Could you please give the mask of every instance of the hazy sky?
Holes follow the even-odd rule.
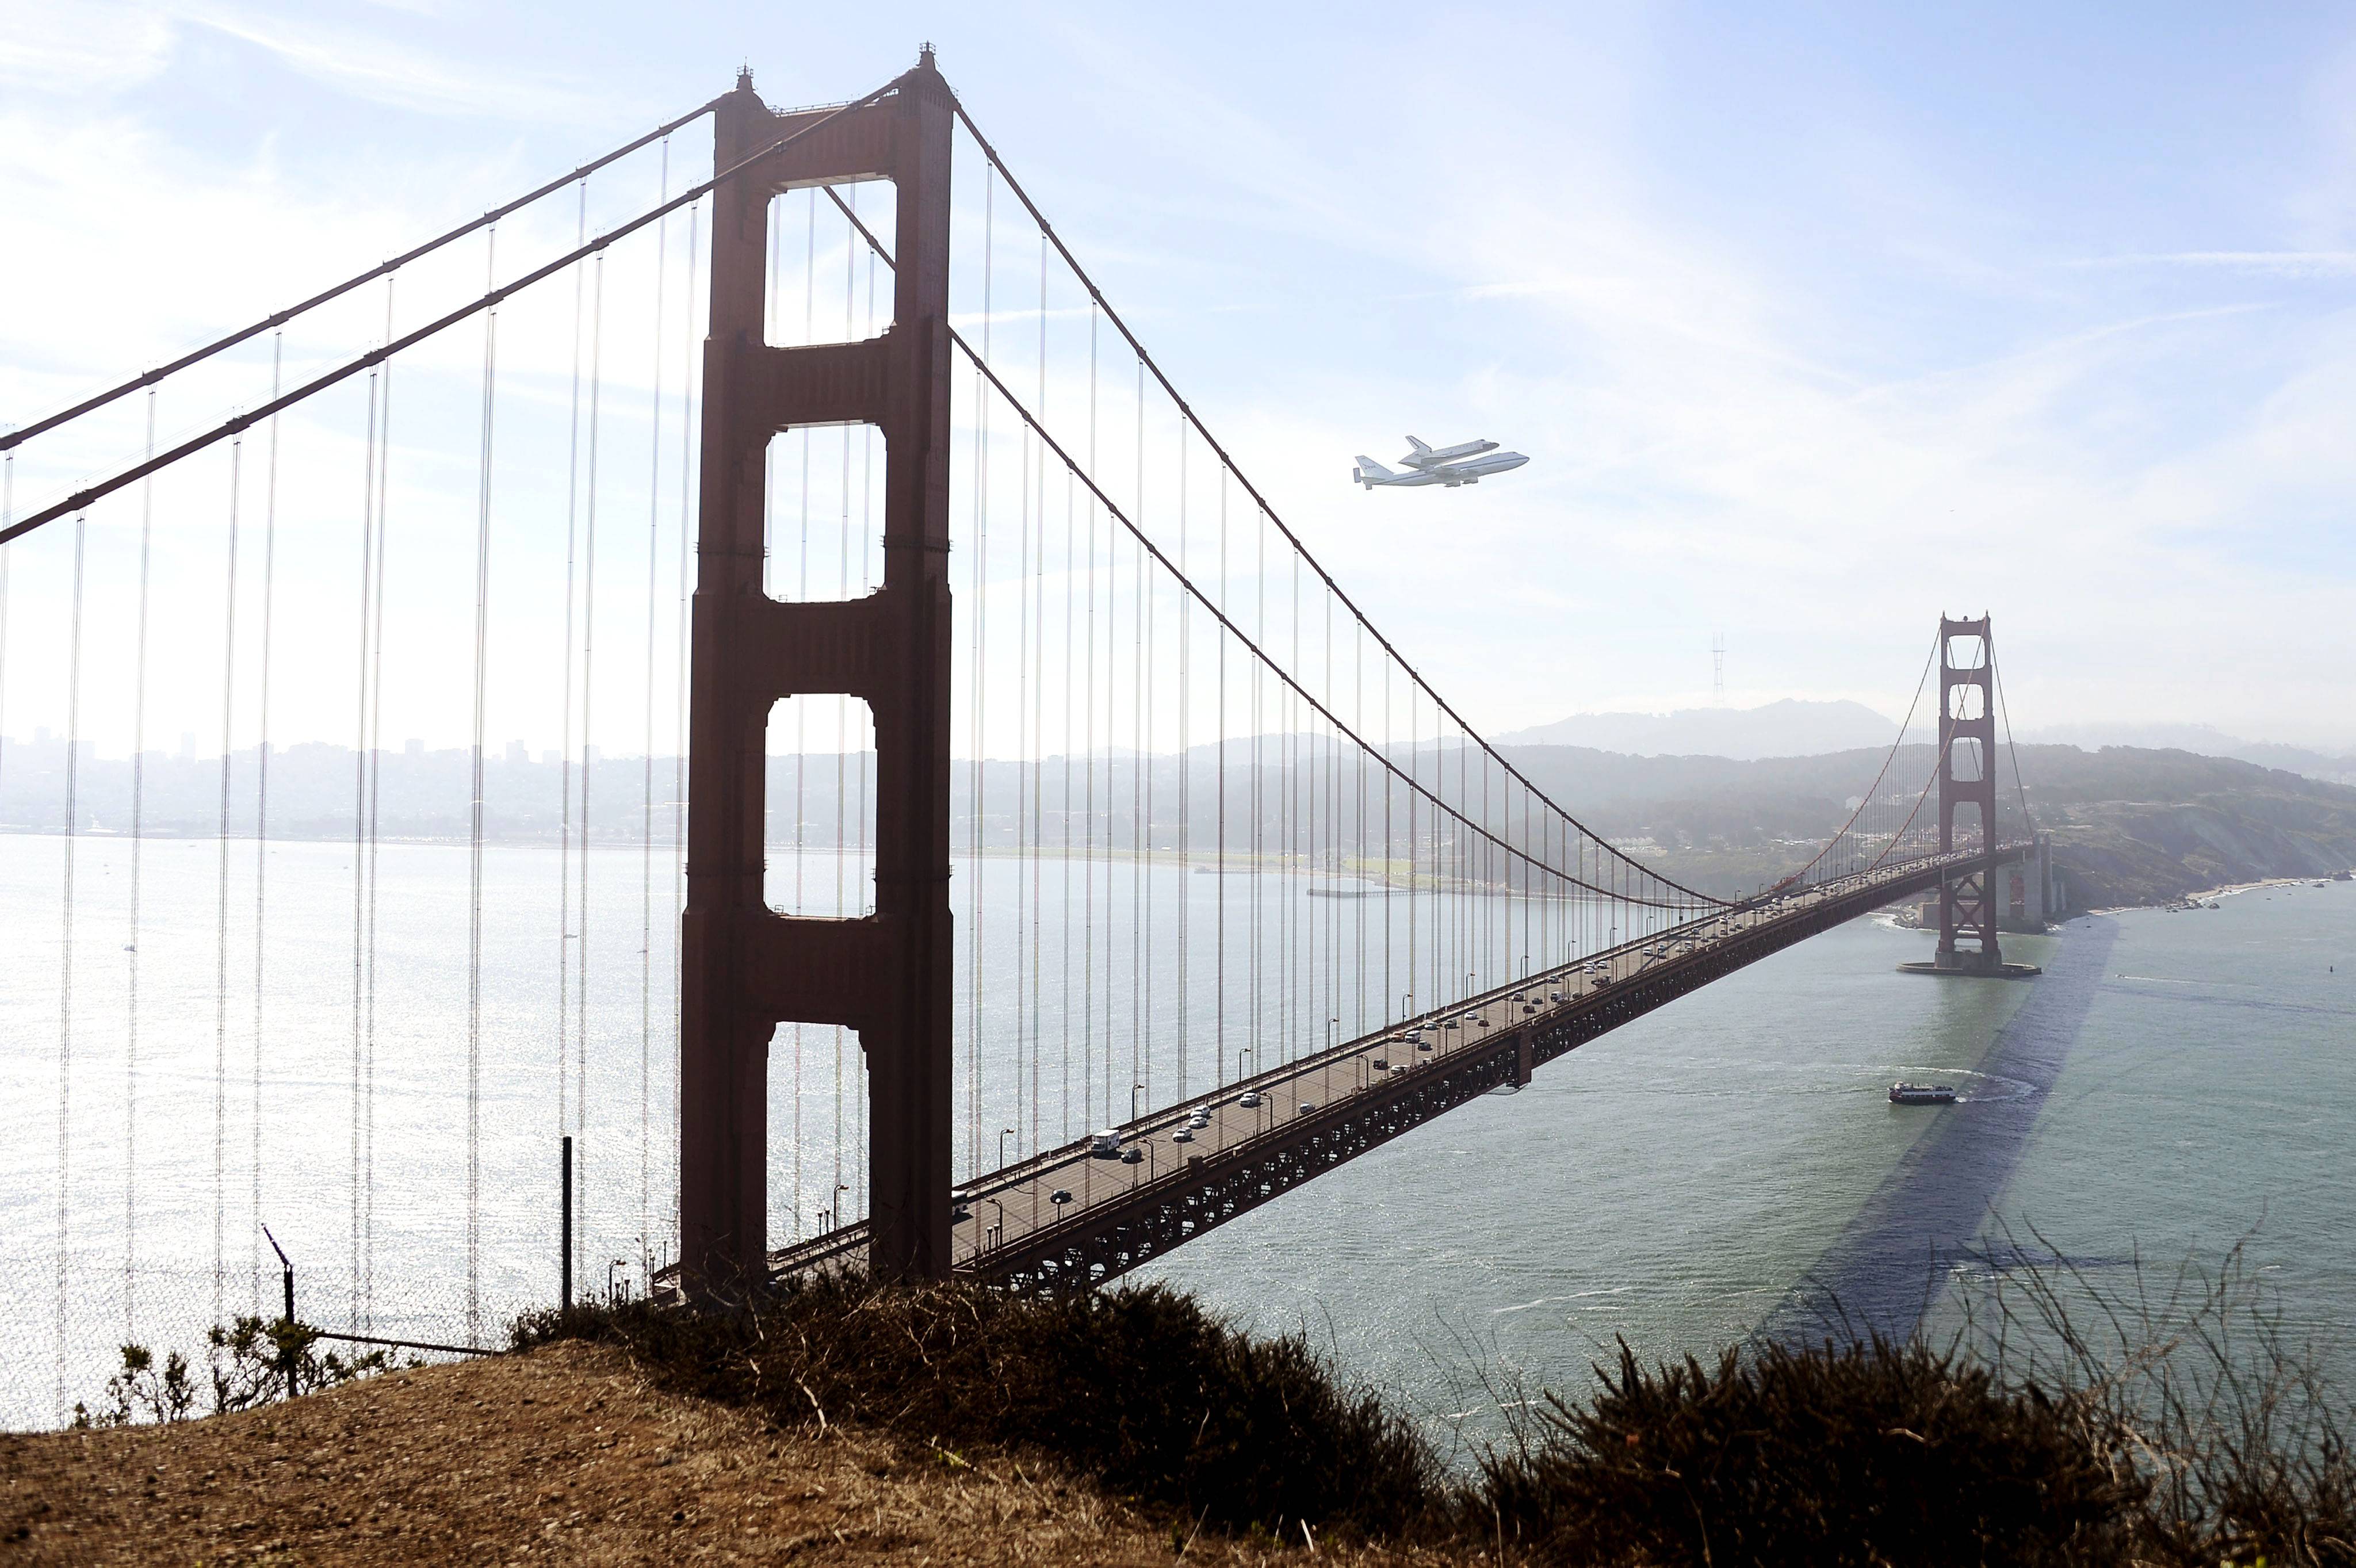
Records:
[[[46,3],[0,26],[0,420],[23,420],[466,217],[723,90],[745,60],[772,104],[854,97],[937,43],[944,72],[1210,424],[1398,642],[1488,728],[1509,729],[1577,712],[1707,702],[1713,632],[1724,633],[1733,702],[1837,695],[1901,709],[1937,614],[1992,610],[2018,724],[2188,720],[2254,737],[2356,746],[2356,16],[2340,6],[1717,5],[1234,6],[452,5]],[[1346,482],[1353,454],[1395,457],[1408,431],[1437,443],[1488,435],[1533,456],[1527,468],[1473,490],[1361,493]]]

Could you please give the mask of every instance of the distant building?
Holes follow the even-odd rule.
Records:
[[[511,740],[507,745],[505,750],[505,760],[509,765],[523,766],[528,760],[528,752],[524,742],[520,740]]]
[[[196,737],[193,731],[183,731],[180,736],[177,755],[180,761],[192,763],[196,755]]]

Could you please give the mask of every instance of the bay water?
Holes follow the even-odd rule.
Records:
[[[1354,1376],[1388,1388],[1435,1421],[1493,1408],[1504,1386],[1580,1388],[1617,1336],[1651,1359],[1802,1326],[1826,1297],[1903,1327],[2009,1235],[2091,1267],[2218,1257],[2240,1240],[2298,1330],[2317,1335],[2344,1370],[2356,1313],[2356,1142],[2344,1124],[2356,1084],[2356,883],[2247,889],[2201,911],[2101,914],[2006,947],[2047,972],[2026,983],[1943,980],[1899,973],[1933,939],[1866,919],[1803,943],[1581,1048],[1515,1096],[1481,1099],[1142,1270],[1260,1329],[1304,1329]],[[0,839],[0,1215],[13,1286],[0,1296],[0,1426],[51,1425],[99,1394],[121,1342],[200,1350],[206,1325],[278,1305],[278,1266],[262,1225],[293,1258],[306,1320],[393,1337],[498,1343],[507,1317],[554,1299],[558,1135],[580,1139],[583,1290],[639,1288],[672,1235],[674,868],[667,851],[593,850],[588,999],[581,998],[577,886],[552,846],[485,852],[481,993],[470,1000],[464,945],[474,908],[464,847],[383,844],[373,912],[354,896],[352,844],[230,843],[147,843],[134,942],[123,840],[78,841],[70,964],[61,918],[62,839],[16,834]],[[1249,897],[1350,927],[1357,909],[1307,897],[1309,878],[1186,876],[1179,866],[1097,868],[1084,898],[1057,865],[958,861],[953,899],[1023,914],[982,925],[982,973],[960,967],[960,1025],[980,1069],[959,1086],[959,1169],[985,1168],[1121,1114],[1143,1077],[1155,1104],[1227,1079],[1382,1015],[1444,957],[1485,983],[1527,961],[1513,931],[1435,952],[1431,932],[1496,918],[1493,900],[1424,900],[1419,950],[1381,940],[1338,987],[1300,945],[1281,961],[1262,930],[1257,1011],[1239,1011]],[[817,1027],[780,1032],[770,1064],[773,1240],[820,1228],[862,1206],[857,1040]],[[1158,981],[1159,1040],[1149,1056],[1053,1000],[1091,961],[1102,993]],[[1147,953],[1131,912],[1148,897],[1188,910],[1196,946],[1183,990],[1164,940]],[[787,862],[809,890],[841,886],[855,914],[866,867],[829,855]],[[1955,1083],[1954,1107],[1891,1107],[1895,1079]],[[353,929],[374,918],[375,970],[354,974]],[[257,866],[267,872],[265,936],[254,942]]]

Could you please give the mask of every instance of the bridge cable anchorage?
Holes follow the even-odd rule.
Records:
[[[293,320],[399,270],[564,188],[697,121],[712,112],[721,100],[715,98],[581,166],[569,174],[552,180],[367,270],[249,325],[75,403],[0,435],[0,453],[7,451],[144,388],[153,391],[156,383],[264,333],[281,329]]]
[[[355,375],[601,252],[605,248],[743,176],[748,170],[818,132],[841,116],[875,102],[894,90],[889,82],[865,97],[830,111],[824,117],[738,160],[734,165],[649,211],[642,213],[474,300],[462,305],[392,341],[329,370],[241,418],[229,421],[196,435],[153,458],[112,475],[0,529],[0,544],[81,510],[107,495]]]
[[[270,689],[274,607],[274,569],[280,433],[277,414],[268,421],[269,448],[265,481],[256,760],[253,972],[254,1004],[249,1098],[249,1311],[261,1316],[262,1114],[266,962],[266,886],[270,757]],[[272,394],[275,398],[282,381],[284,335],[282,328],[273,333]]]
[[[1700,906],[1725,907],[1728,901],[1687,886],[1639,865],[1585,826],[1526,778],[1471,727],[1376,628],[1281,518],[1183,397],[1029,196],[961,102],[952,94],[951,108],[986,158],[989,166],[1005,184],[1103,314],[1130,344],[1141,363],[1219,459],[1234,474],[1269,520],[1388,656],[1398,661],[1433,703],[1511,777],[1534,791],[1551,810],[1571,821],[1632,869],[1682,892]]]
[[[1194,582],[1178,574],[1174,563],[1098,484],[1011,392],[969,341],[954,328],[948,328],[950,340],[1040,440],[1087,486],[1109,516],[1130,534],[1143,557],[1150,557],[1182,587],[1193,602],[1202,605],[1226,632],[1261,661],[1295,698],[1338,735],[1381,761],[1387,772],[1421,795],[1434,809],[1470,833],[1489,837],[1478,822],[1427,788],[1369,744],[1270,656],[1262,646],[1220,610]],[[1622,901],[1661,909],[1692,908],[1687,900],[1671,900],[1612,894],[1611,889],[1557,872],[1590,891],[1621,897]],[[1629,872],[1684,892],[1683,886],[1626,862]],[[1517,846],[1501,843],[1499,852],[1535,867],[1533,857]],[[1691,902],[1716,907],[1727,906],[1730,901],[1694,892]],[[1466,751],[1479,739],[1459,724],[1456,732],[1465,739]]]

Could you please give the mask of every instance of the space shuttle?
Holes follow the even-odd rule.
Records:
[[[1369,490],[1378,486],[1404,488],[1434,485],[1453,488],[1476,483],[1483,478],[1520,467],[1529,460],[1524,454],[1499,451],[1495,441],[1476,440],[1437,449],[1410,434],[1407,438],[1411,450],[1398,460],[1407,471],[1396,471],[1362,454],[1356,458],[1352,478]]]

